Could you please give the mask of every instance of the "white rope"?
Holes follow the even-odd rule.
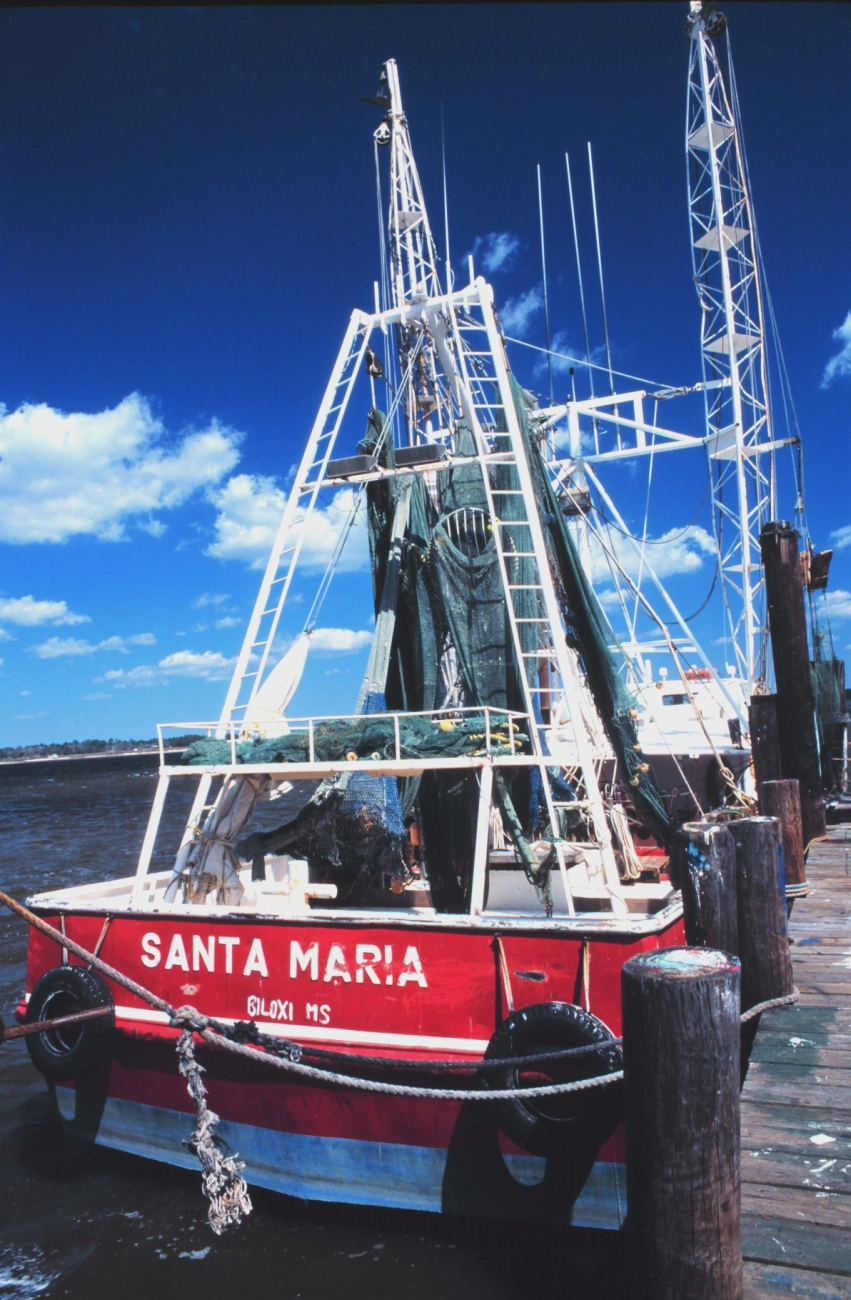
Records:
[[[766,1011],[794,1004],[799,1000],[800,994],[798,988],[793,988],[791,993],[783,996],[767,1000],[757,1004],[741,1014],[741,1024],[745,1023]]]
[[[228,1039],[209,1028],[210,1021],[189,1005],[176,1010],[171,1022],[173,1026],[191,1028],[212,1046],[297,1075],[358,1090],[388,1095],[407,1096],[424,1099],[459,1101],[491,1101],[515,1098],[528,1098],[558,1095],[607,1085],[624,1079],[622,1070],[587,1079],[565,1083],[514,1089],[463,1089],[421,1088],[407,1085],[391,1084],[357,1078],[301,1064]],[[603,1041],[599,1047],[604,1048],[609,1045]]]
[[[243,1218],[252,1212],[252,1205],[245,1180],[240,1175],[246,1164],[234,1156],[223,1156],[214,1131],[220,1117],[206,1106],[206,1091],[201,1076],[205,1069],[195,1060],[192,1028],[186,1028],[178,1040],[177,1049],[179,1071],[186,1080],[189,1093],[196,1105],[197,1113],[196,1127],[184,1144],[197,1155],[202,1167],[202,1185],[209,1202],[208,1223],[218,1236],[229,1226],[238,1226]]]

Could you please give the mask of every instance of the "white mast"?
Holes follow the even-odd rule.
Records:
[[[720,380],[722,385],[705,390],[708,449],[713,465],[713,505],[719,538],[727,623],[738,667],[749,694],[764,675],[765,618],[759,607],[762,584],[758,539],[761,526],[775,514],[774,465],[765,366],[763,317],[753,219],[736,119],[731,107],[713,42],[723,31],[727,21],[708,3],[692,0],[687,28],[691,42],[686,139],[694,279],[702,309],[701,338],[704,380]]]
[[[392,306],[403,312],[397,331],[400,375],[413,366],[414,384],[408,385],[404,407],[407,440],[411,445],[422,440],[430,441],[436,430],[450,428],[451,404],[436,361],[434,340],[414,308],[441,295],[442,289],[437,268],[437,250],[431,231],[402,102],[396,61],[392,59],[386,62],[381,73],[382,94],[369,101],[387,107],[387,114],[375,133],[376,144],[390,148],[390,187],[388,220],[389,274]],[[406,319],[406,308],[412,309],[410,318]]]

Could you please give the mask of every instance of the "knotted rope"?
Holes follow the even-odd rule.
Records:
[[[208,1222],[215,1233],[220,1236],[226,1227],[239,1225],[243,1217],[251,1213],[252,1205],[245,1180],[240,1176],[246,1164],[236,1157],[224,1156],[219,1146],[215,1129],[220,1117],[206,1105],[206,1090],[202,1078],[205,1069],[195,1058],[192,1027],[184,1027],[177,1044],[178,1069],[187,1082],[187,1089],[196,1106],[197,1114],[196,1128],[183,1144],[197,1155],[202,1167],[202,1187],[209,1201]],[[179,1027],[183,1022],[179,1011],[171,1022],[173,1027]]]

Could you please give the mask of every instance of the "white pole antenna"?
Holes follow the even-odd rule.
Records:
[[[590,347],[586,309],[582,276],[575,207],[569,160],[569,156],[565,152],[565,158],[573,234],[584,338],[586,361],[591,397],[595,396],[593,373],[591,365]]]
[[[450,244],[448,214],[448,199],[444,121],[443,105],[441,102],[441,135],[442,157],[443,196],[444,216],[445,246],[446,288],[448,293],[452,292],[454,278],[451,270],[450,253]]]
[[[554,402],[552,371],[552,362],[548,302],[547,274],[546,268],[544,229],[542,198],[541,167],[538,163],[537,170],[538,199],[542,266],[544,306],[545,328],[550,404]]]
[[[610,383],[610,393],[614,394],[615,390],[605,301],[603,272],[601,250],[592,153],[591,143],[588,142],[587,146],[596,246],[602,310],[606,352]],[[618,438],[618,446],[620,449],[620,432]]]

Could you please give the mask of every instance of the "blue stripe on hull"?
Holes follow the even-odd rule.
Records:
[[[340,1202],[489,1217],[544,1220],[594,1228],[618,1229],[626,1212],[625,1173],[623,1164],[595,1162],[580,1190],[542,1158],[530,1155],[502,1155],[495,1146],[449,1151],[436,1148],[290,1133],[222,1120],[217,1130],[222,1139],[245,1163],[249,1183],[291,1196],[314,1200]],[[96,1133],[97,1144],[190,1169],[199,1168],[197,1160],[182,1144],[194,1127],[193,1115],[107,1097]],[[73,1130],[77,1096],[71,1088],[55,1087],[56,1102],[69,1129]]]

